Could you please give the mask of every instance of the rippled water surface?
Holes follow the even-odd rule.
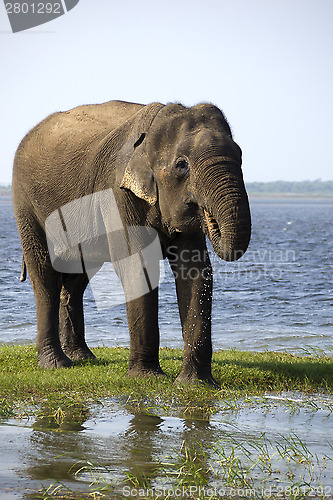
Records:
[[[223,262],[212,253],[211,258],[214,269],[213,337],[214,349],[235,348],[255,350],[277,350],[326,349],[331,347],[333,332],[333,275],[332,266],[333,244],[333,200],[299,199],[253,199],[251,203],[253,229],[252,238],[248,251],[240,261],[233,263]],[[0,342],[34,342],[36,329],[35,305],[29,282],[20,283],[21,250],[14,219],[11,200],[1,198],[0,207],[1,232],[0,237],[0,296],[1,300],[0,323]],[[88,287],[85,297],[85,318],[88,343],[92,346],[102,345],[111,346],[129,346],[129,341],[124,304],[110,307],[96,305],[92,289]],[[165,263],[163,280],[160,287],[160,316],[161,346],[182,347],[181,331],[175,295],[175,289],[169,266]],[[107,272],[102,270],[94,279],[93,290],[98,289],[106,298],[114,294],[114,283],[108,277]]]

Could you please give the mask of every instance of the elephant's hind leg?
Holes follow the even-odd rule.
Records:
[[[56,271],[52,267],[47,247],[45,235],[36,222],[26,217],[21,218],[17,215],[17,220],[19,231],[21,238],[25,261],[35,297],[37,318],[37,340],[38,362],[39,366],[43,368],[51,368],[68,367],[72,365],[71,361],[64,353],[61,348],[59,336],[59,306],[61,283],[61,275]]]
[[[76,361],[88,359],[94,359],[95,357],[85,342],[84,325],[83,300],[83,294],[88,283],[88,278],[86,274],[63,274],[63,282],[60,295],[59,320],[59,331],[61,346],[63,351],[72,361]]]

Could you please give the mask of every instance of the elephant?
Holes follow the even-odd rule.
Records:
[[[85,341],[83,308],[83,295],[92,274],[107,261],[122,262],[115,268],[122,284],[129,291],[134,283],[142,283],[147,276],[147,265],[131,263],[126,271],[123,257],[129,247],[141,250],[157,239],[161,253],[153,260],[168,259],[174,276],[184,345],[182,368],[176,380],[180,383],[214,382],[211,371],[212,351],[211,329],[212,269],[206,239],[210,240],[214,252],[223,260],[232,261],[239,259],[247,249],[251,233],[251,215],[241,167],[243,152],[233,139],[230,127],[222,111],[213,104],[203,103],[190,107],[177,103],[163,104],[156,102],[147,105],[120,101],[111,102],[78,106],[68,111],[51,114],[28,133],[21,142],[15,155],[12,186],[14,212],[23,251],[23,269],[27,269],[35,297],[37,316],[37,353],[39,366],[45,368],[67,367],[79,360],[95,358]],[[126,308],[130,340],[128,376],[165,375],[159,362],[158,290],[156,284],[127,297]],[[71,220],[71,228],[86,226],[93,236],[86,235],[88,257],[83,259],[78,235],[72,247],[60,254],[55,240],[53,251],[48,232],[52,220],[63,226],[65,235],[67,220]],[[137,232],[135,228],[147,229],[144,237]],[[116,208],[115,217],[110,213],[111,205]],[[157,273],[158,262],[151,263]],[[111,241],[111,232],[119,235]],[[66,214],[66,225],[60,213]],[[76,210],[80,203],[85,209]]]

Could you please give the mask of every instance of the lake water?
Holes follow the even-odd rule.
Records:
[[[333,269],[332,265],[333,245],[333,199],[252,199],[251,204],[253,231],[249,250],[242,259],[234,263],[223,262],[212,253],[211,258],[214,270],[213,333],[213,349],[236,348],[251,350],[268,350],[298,352],[321,349],[330,350],[332,346],[333,328]],[[21,251],[10,199],[2,198],[0,202],[1,233],[0,238],[0,343],[30,343],[35,341],[36,329],[35,304],[29,281],[20,283]],[[85,315],[87,340],[90,346],[129,346],[129,338],[124,304],[112,306],[107,301],[101,304],[98,298],[100,293],[106,297],[113,294],[113,284],[108,278],[107,267],[98,274],[85,294]],[[182,347],[181,329],[176,302],[174,282],[168,264],[164,263],[164,276],[160,288],[160,329],[162,346]]]

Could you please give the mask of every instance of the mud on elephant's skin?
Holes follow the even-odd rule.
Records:
[[[243,255],[249,243],[251,228],[250,212],[241,169],[241,150],[233,140],[229,126],[222,112],[212,104],[201,104],[188,108],[181,105],[153,103],[148,105],[113,101],[102,104],[81,106],[68,111],[56,113],[48,117],[29,132],[19,145],[14,162],[13,181],[14,210],[23,250],[23,255],[35,296],[37,315],[37,345],[39,366],[47,368],[70,366],[74,360],[94,358],[85,341],[82,297],[89,280],[86,272],[58,271],[51,261],[45,229],[46,220],[60,208],[81,198],[111,189],[124,227],[144,226],[157,232],[164,257],[169,259],[174,274],[184,342],[183,366],[177,380],[181,382],[213,381],[211,371],[212,344],[211,333],[212,272],[206,245],[206,235],[218,256],[228,261],[235,260]],[[147,293],[126,302],[130,336],[129,375],[163,374],[159,361],[158,289],[151,287]],[[110,240],[103,241],[105,252],[91,251],[91,261],[97,270],[106,260],[114,261],[115,251]],[[130,268],[132,279],[142,279],[139,270]],[[104,222],[106,206],[96,208]],[[126,282],[125,270],[117,269],[122,283]]]

